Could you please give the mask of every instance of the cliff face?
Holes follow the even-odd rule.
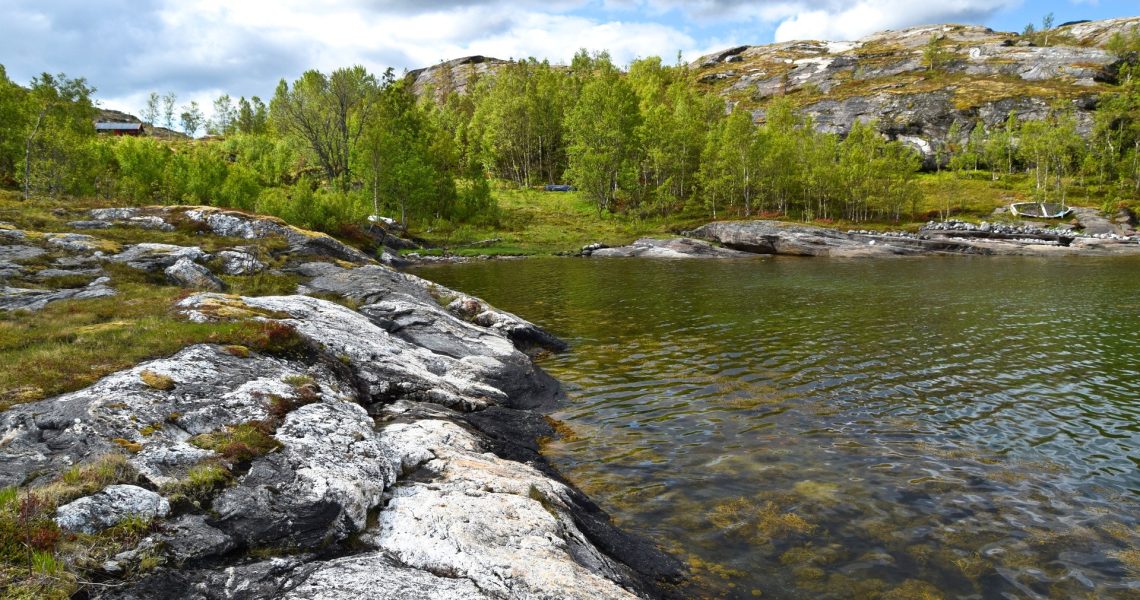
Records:
[[[1140,25],[1140,16],[1062,26],[1029,39],[976,26],[950,25],[925,26],[878,33],[853,42],[798,41],[762,46],[745,46],[702,57],[690,65],[707,91],[751,109],[756,119],[763,121],[766,103],[776,96],[785,96],[821,130],[845,134],[854,121],[878,121],[880,130],[930,154],[932,145],[944,141],[951,126],[957,122],[965,135],[979,122],[988,128],[1000,125],[1012,111],[1021,119],[1040,119],[1056,103],[1075,109],[1079,128],[1087,134],[1098,95],[1110,90],[1117,60],[1102,47],[1113,33]],[[927,51],[933,37],[937,52]]]
[[[246,344],[200,343],[104,377],[86,388],[0,411],[0,487],[19,485],[22,497],[57,498],[59,507],[32,504],[44,515],[30,518],[44,532],[62,528],[64,537],[42,543],[60,556],[117,543],[116,551],[92,550],[73,562],[89,596],[108,598],[413,598],[625,598],[656,595],[658,583],[680,576],[681,565],[643,540],[617,530],[602,511],[561,477],[538,453],[538,438],[556,433],[535,409],[550,407],[562,397],[558,384],[531,361],[531,354],[565,348],[563,342],[531,323],[472,298],[388,268],[326,236],[291,228],[277,221],[204,207],[92,210],[79,225],[93,234],[47,234],[6,223],[0,241],[10,281],[39,281],[44,270],[91,278],[100,291],[130,305],[140,290],[119,280],[136,272],[155,274],[183,287],[213,289],[275,272],[298,281],[294,295],[244,296],[188,291],[164,313],[204,327],[246,324],[252,334]],[[71,302],[67,310],[84,311],[83,301],[45,289],[0,287],[0,309],[42,310],[45,305]],[[149,242],[129,243],[133,233],[195,238],[202,247]],[[124,542],[121,531],[142,519],[149,525]]]

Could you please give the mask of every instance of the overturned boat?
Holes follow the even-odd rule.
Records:
[[[1017,216],[1035,218],[1063,218],[1069,215],[1073,210],[1062,203],[1035,202],[1010,203],[1010,210],[1013,215]]]

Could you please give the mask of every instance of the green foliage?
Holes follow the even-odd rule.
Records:
[[[928,71],[934,71],[942,68],[955,56],[945,48],[945,37],[935,34],[930,37],[922,52],[922,62]]]
[[[567,117],[570,144],[567,150],[569,158],[569,173],[571,180],[593,200],[599,212],[615,209],[621,191],[630,189],[635,175],[635,162],[638,146],[637,129],[641,122],[638,98],[630,84],[611,64],[599,63],[596,71],[583,86],[577,103]]]
[[[307,71],[290,86],[282,79],[279,83],[270,106],[270,118],[279,132],[299,139],[322,169],[329,183],[347,188],[351,178],[351,160],[366,126],[371,122],[372,111],[377,97],[377,79],[359,65],[349,68],[338,69],[327,75],[315,70]]]

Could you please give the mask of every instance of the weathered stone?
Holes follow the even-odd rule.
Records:
[[[142,209],[134,208],[123,208],[101,208],[91,210],[89,214],[94,220],[109,221],[115,221],[128,219],[138,215]]]
[[[99,220],[82,220],[80,221],[74,221],[68,222],[68,226],[77,229],[107,229],[115,226],[111,222]]]
[[[142,243],[130,247],[118,254],[111,256],[109,260],[120,263],[124,263],[133,268],[145,271],[152,272],[163,270],[184,258],[193,261],[200,261],[208,259],[209,255],[196,246],[190,247],[156,243]]]
[[[626,246],[614,248],[601,248],[593,250],[589,255],[593,257],[629,257],[681,259],[694,258],[746,258],[755,256],[746,252],[717,247],[705,241],[686,238],[677,238],[665,240],[650,238],[641,238]]]
[[[40,310],[50,303],[63,300],[100,298],[115,295],[116,291],[109,286],[110,278],[102,277],[93,281],[84,287],[54,290],[17,288],[4,286],[0,286],[0,311],[9,310]]]
[[[550,434],[550,427],[538,414],[509,407],[549,406],[559,387],[518,349],[528,344],[555,347],[562,342],[527,321],[417,278],[374,265],[349,270],[330,263],[307,263],[294,269],[319,281],[311,291],[333,289],[343,297],[369,300],[358,311],[308,296],[244,298],[200,293],[179,302],[178,311],[197,322],[237,319],[272,320],[299,336],[301,349],[280,357],[204,344],[109,375],[86,389],[0,412],[0,485],[40,485],[72,466],[127,448],[141,485],[170,490],[205,460],[231,467],[234,480],[170,523],[163,523],[137,546],[115,555],[99,575],[124,580],[88,591],[95,598],[341,597],[348,594],[372,597],[623,598],[652,594],[655,582],[676,579],[682,566],[643,540],[621,534],[600,510],[562,480],[537,451],[537,436]],[[198,435],[224,433],[244,423],[270,432],[277,444],[269,452],[241,464],[199,446]],[[163,565],[141,575],[132,567],[145,556],[157,556]],[[252,561],[246,550],[290,552],[291,557]],[[159,495],[135,488],[160,499],[150,516],[164,516],[170,507]],[[80,523],[70,515],[100,493],[66,508],[61,518]],[[455,312],[439,306],[443,297],[460,302]],[[330,556],[363,549],[363,554],[328,560]],[[175,246],[158,251],[165,256],[186,250]],[[198,268],[187,255],[175,264]],[[120,518],[108,516],[91,529]],[[470,322],[455,313],[470,310]]]
[[[222,264],[222,272],[227,275],[249,275],[261,272],[266,269],[266,265],[260,261],[253,255],[247,252],[235,250],[226,250],[218,253],[217,256],[220,260]]]
[[[0,261],[9,262],[20,262],[30,260],[47,253],[44,249],[32,246],[20,245],[0,245]]]
[[[186,211],[186,218],[202,223],[216,235],[249,239],[257,239],[276,236],[284,238],[290,245],[290,254],[301,256],[322,256],[358,264],[368,264],[376,262],[363,253],[340,242],[325,234],[305,231],[292,227],[276,219],[264,217],[253,217],[239,213],[223,211],[216,209],[203,208]]]
[[[388,552],[404,564],[424,570],[470,579],[481,589],[498,597],[619,598],[635,597],[613,581],[633,582],[631,571],[602,554],[577,527],[570,513],[569,489],[528,466],[480,453],[480,446],[475,437],[451,423],[437,420],[420,420],[410,424],[392,424],[381,431],[385,442],[405,455],[404,471],[419,470],[430,482],[410,481],[394,488],[393,497],[380,516],[379,528],[362,536],[366,542]]]
[[[223,493],[212,505],[221,527],[253,545],[286,545],[314,549],[329,539],[341,540],[365,527],[368,511],[378,505],[387,486],[396,480],[400,459],[381,443],[374,431],[372,421],[362,407],[354,403],[337,402],[307,405],[291,412],[274,437],[283,445],[281,452],[256,461],[239,485]]]
[[[114,247],[114,245],[104,240],[99,239],[89,235],[70,233],[50,233],[45,235],[46,244],[51,247],[73,252],[91,252],[89,253],[101,252],[106,249]]]
[[[957,254],[1046,256],[1073,254],[1122,255],[1140,253],[1140,245],[1121,237],[1106,239],[1104,244],[1091,244],[1083,237],[1073,238],[1070,232],[1043,234],[1028,232],[999,233],[993,230],[979,233],[976,226],[944,230],[933,228],[923,229],[923,235],[873,232],[845,232],[817,227],[769,221],[712,222],[689,233],[695,237],[706,239],[746,252],[800,256],[859,257],[878,257]]]
[[[434,600],[474,600],[500,597],[484,593],[469,579],[446,576],[439,576],[424,570],[406,567],[392,560],[384,552],[372,552],[356,556],[352,556],[317,564],[315,569],[304,582],[283,596],[287,600],[340,600],[344,598],[368,598],[372,600],[404,600],[414,598],[430,598]]]
[[[112,485],[93,495],[81,498],[58,508],[55,520],[60,527],[66,530],[92,534],[117,524],[128,518],[135,517],[146,519],[165,517],[170,511],[170,504],[156,493],[133,485]]]
[[[217,291],[222,291],[227,288],[226,284],[215,276],[205,267],[194,262],[190,258],[179,258],[175,263],[163,270],[167,280],[173,284],[181,287],[200,290]]]
[[[104,272],[100,269],[85,269],[71,270],[48,268],[35,273],[35,279],[41,281],[54,278],[67,277],[89,277],[93,279],[98,277]]]

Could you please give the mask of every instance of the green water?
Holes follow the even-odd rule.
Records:
[[[544,449],[552,462],[627,528],[646,535],[690,562],[694,576],[686,592],[699,598],[1140,598],[1140,261],[1115,259],[930,258],[915,260],[759,259],[733,262],[559,259],[487,262],[420,269],[417,274],[474,295],[544,326],[571,342],[571,351],[541,363],[568,388],[568,404],[555,414],[573,433]]]

